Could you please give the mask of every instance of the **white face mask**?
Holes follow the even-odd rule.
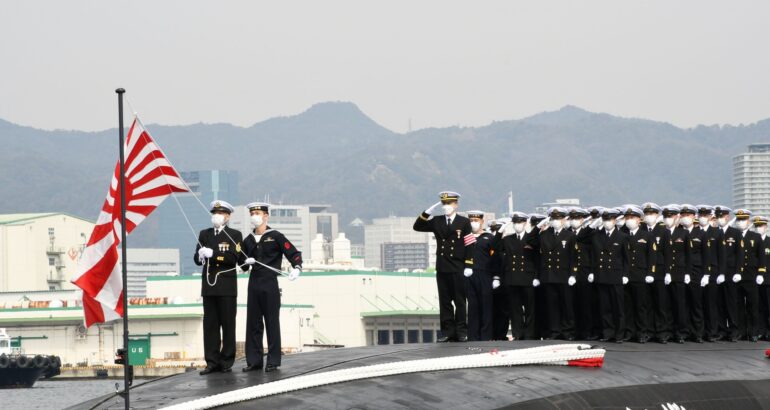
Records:
[[[671,217],[667,217],[663,219],[665,224],[668,228],[672,228],[674,225],[676,221],[675,218]]]
[[[582,225],[583,220],[581,219],[573,219],[569,221],[572,228],[577,229]]]
[[[726,217],[721,217],[723,218],[718,218],[718,223],[720,227],[722,227],[727,226],[728,222],[728,218]]]
[[[473,232],[477,232],[480,229],[481,225],[479,222],[473,221],[470,224]]]
[[[254,228],[260,227],[263,223],[263,219],[262,215],[251,215],[251,226]]]
[[[551,226],[556,230],[560,230],[561,229],[563,225],[562,220],[558,219],[555,219],[550,221]]]
[[[603,223],[604,228],[606,231],[610,231],[615,228],[615,225],[616,221],[614,220],[604,220]]]
[[[626,227],[630,230],[632,231],[637,229],[639,226],[639,222],[638,220],[634,218],[635,219],[627,219],[625,223]]]
[[[522,233],[525,229],[525,222],[520,222],[518,223],[514,223],[513,226],[516,233]]]
[[[748,226],[748,221],[744,220],[740,220],[736,222],[736,227],[741,230],[745,230]]]
[[[699,216],[698,221],[701,227],[706,227],[710,222],[710,218],[708,217],[700,217]]]
[[[455,209],[452,205],[447,204],[442,206],[442,209],[445,215],[449,216],[453,214]]]
[[[216,228],[220,228],[224,225],[225,221],[225,216],[217,213],[218,214],[212,214],[211,219],[212,225]]]
[[[756,227],[756,231],[761,235],[765,235],[767,231],[767,226],[765,225],[761,226]]]
[[[691,227],[693,224],[693,217],[689,216],[685,216],[685,217],[680,218],[680,221],[683,226],[687,228]]]
[[[654,214],[649,214],[644,216],[644,221],[646,225],[651,227],[654,226],[657,221],[658,215]]]

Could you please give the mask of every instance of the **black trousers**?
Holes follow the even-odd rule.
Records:
[[[664,284],[664,279],[656,277],[654,282],[651,285],[651,296],[652,306],[653,328],[654,336],[659,340],[670,340],[673,326],[673,320],[668,286]]]
[[[466,283],[468,306],[468,316],[467,320],[468,332],[468,340],[473,341],[488,341],[493,339],[493,309],[492,286],[492,276],[490,273],[474,269],[473,275],[466,279]]]
[[[623,285],[603,284],[598,284],[599,302],[601,312],[602,328],[602,338],[607,339],[623,339],[625,327],[624,302],[624,296]]]
[[[718,338],[725,335],[722,332],[724,326],[720,323],[724,322],[724,318],[720,312],[719,304],[721,289],[721,285],[716,285],[714,282],[715,278],[712,276],[710,282],[703,290],[704,333],[707,338]]]
[[[535,289],[531,286],[506,286],[508,295],[512,337],[516,340],[527,339],[534,339],[536,335],[535,322]]]
[[[466,305],[466,285],[463,274],[459,272],[437,272],[436,278],[438,291],[440,314],[440,326],[443,336],[455,339],[467,336]]]
[[[672,332],[675,339],[687,339],[689,332],[688,319],[689,315],[687,311],[687,285],[682,282],[673,282],[668,286],[673,322]]]
[[[249,277],[247,308],[246,331],[245,349],[247,365],[261,367],[263,363],[264,348],[263,343],[263,332],[267,329],[267,341],[268,345],[267,364],[279,366],[281,361],[280,305],[280,294],[277,277],[271,274]]]
[[[689,327],[690,335],[694,338],[703,338],[705,334],[704,307],[704,287],[701,287],[699,278],[698,280],[693,279],[687,286],[687,299]]]
[[[566,339],[574,338],[575,327],[574,310],[574,304],[572,288],[568,284],[556,283],[548,283],[543,285],[546,302],[548,309],[545,313],[547,320],[547,333],[544,335],[553,339],[561,338]]]
[[[533,316],[535,338],[544,338],[549,336],[549,325],[547,313],[550,308],[546,302],[546,293],[545,286],[542,284],[534,289],[534,301]]]
[[[509,309],[509,299],[507,286],[500,286],[496,289],[493,289],[492,293],[493,305],[493,340],[506,340],[509,327],[510,316]]]
[[[770,287],[767,282],[766,282],[758,286],[759,298],[759,319],[757,331],[757,335],[761,335],[766,338],[770,337]]]
[[[624,286],[624,298],[625,320],[626,328],[625,335],[627,339],[638,339],[651,337],[653,332],[652,325],[651,293],[652,287],[644,282],[630,282]]]
[[[593,337],[600,337],[599,333],[595,331],[601,326],[596,324],[597,320],[596,308],[598,299],[595,286],[587,282],[577,282],[574,287],[575,324],[576,336],[577,340],[584,340]]]
[[[224,369],[232,367],[235,359],[235,336],[237,304],[235,296],[203,296],[203,305],[204,356],[208,367]]]
[[[728,290],[726,300],[728,315],[731,323],[735,323],[737,325],[730,328],[730,337],[751,337],[757,335],[757,327],[759,315],[758,296],[758,288],[753,278],[749,281],[742,281],[727,288]]]

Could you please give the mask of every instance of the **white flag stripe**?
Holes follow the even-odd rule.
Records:
[[[130,221],[136,225],[140,224],[146,217],[145,215],[138,213],[130,211],[126,211],[126,219]]]
[[[157,151],[157,147],[151,143],[147,143],[137,155],[132,159],[130,164],[126,164],[126,176],[132,176],[136,167],[140,165],[146,158],[148,156],[152,154],[152,152]],[[132,179],[131,182],[135,182]],[[158,157],[157,153],[155,156]]]
[[[123,289],[122,276],[122,265],[120,255],[118,253],[118,261],[114,266],[108,278],[100,292],[96,295],[95,299],[108,306],[111,310],[115,310],[116,307],[120,298],[120,295]]]
[[[133,206],[155,206],[155,207],[159,206],[162,202],[164,200],[169,196],[167,194],[162,196],[152,197],[140,199],[132,199],[127,205],[129,208]]]
[[[169,184],[166,177],[163,174],[153,179],[134,189],[132,194],[137,195],[156,188],[165,186]]]
[[[133,129],[129,128],[129,132],[127,136],[125,141],[126,147],[125,152],[127,153],[132,152],[138,140],[140,135],[145,131],[141,125],[141,124],[135,117],[133,124]]]
[[[149,173],[162,166],[171,167],[170,163],[164,158],[157,158],[150,162],[145,165],[142,169],[138,171],[133,175],[129,179],[131,183],[135,183]]]
[[[101,210],[98,218],[96,222],[96,225],[101,225],[110,222],[112,218],[112,214],[108,212]]]
[[[113,234],[108,234],[99,241],[86,247],[83,251],[75,274],[72,279],[74,282],[84,274],[90,270],[99,262],[100,262],[109,249],[112,248],[115,242]]]

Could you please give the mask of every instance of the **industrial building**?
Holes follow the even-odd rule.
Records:
[[[757,214],[766,216],[770,215],[770,142],[761,144],[752,144],[748,146],[748,151],[733,157],[733,205],[735,209],[743,208],[748,209]]]

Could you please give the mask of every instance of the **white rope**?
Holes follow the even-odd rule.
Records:
[[[549,365],[573,365],[571,362],[587,359],[604,359],[605,349],[595,349],[583,344],[562,344],[556,345],[456,356],[386,363],[298,376],[214,395],[167,407],[166,410],[199,410],[212,408],[234,403],[248,401],[264,397],[320,386],[356,380],[410,373],[476,368],[538,364]]]

